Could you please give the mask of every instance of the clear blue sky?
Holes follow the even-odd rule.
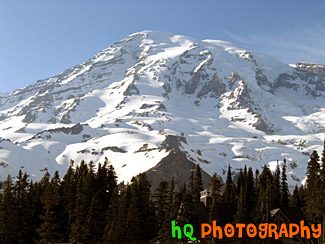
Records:
[[[81,0],[77,1],[69,0],[44,0],[36,1],[0,0],[0,92],[11,91],[57,74],[72,66],[83,62],[114,42],[122,39],[132,33],[144,30],[156,30],[185,35],[198,39],[217,39],[229,41],[241,46],[274,56],[286,63],[294,63],[298,61],[307,61],[325,64],[325,1],[274,0],[270,1],[227,0],[223,1],[211,0],[128,0],[105,1],[101,0]]]

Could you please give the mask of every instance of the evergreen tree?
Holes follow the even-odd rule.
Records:
[[[308,220],[312,223],[317,222],[317,223],[321,221],[322,219],[322,207],[323,203],[321,201],[321,193],[320,188],[321,190],[320,171],[319,156],[317,152],[318,151],[313,151],[313,152],[308,163],[307,169],[307,173],[306,186],[307,184],[306,193],[306,213]]]
[[[255,189],[258,190],[259,182],[259,171],[257,168],[255,171]]]
[[[103,236],[104,244],[109,244],[118,243],[120,235],[125,233],[120,233],[118,229],[119,227],[119,214],[120,198],[117,188],[113,193],[111,202],[108,210],[106,216],[106,224],[104,234]]]
[[[290,200],[290,206],[293,207],[297,207],[301,208],[302,206],[300,198],[298,186],[296,185],[294,189],[293,193]]]
[[[104,231],[106,223],[105,213],[107,210],[106,193],[103,188],[97,191],[97,192],[93,198],[90,207],[88,215],[87,215],[85,224],[83,225],[84,235],[84,244],[100,243],[104,234]]]
[[[45,211],[44,215],[40,217],[43,221],[38,231],[40,238],[40,243],[57,243],[63,241],[63,235],[61,227],[59,218],[60,212],[60,191],[59,193],[60,185],[60,178],[58,172],[56,171],[54,176],[51,181],[49,180],[50,176],[47,171],[43,178],[44,186],[44,191],[41,197],[41,202]]]
[[[246,214],[248,222],[251,222],[253,217],[252,214],[253,211],[256,205],[256,200],[257,202],[256,195],[256,191],[254,183],[254,177],[252,168],[250,167],[247,174],[246,181],[246,209],[247,213]]]
[[[190,172],[189,185],[188,184],[189,193],[192,198],[193,201],[195,197],[194,194],[195,196],[195,191],[194,186],[195,188],[194,184],[195,186],[194,179],[194,174],[195,170],[194,167],[193,167]]]
[[[194,182],[194,190],[193,188],[194,192],[193,193],[194,197],[194,201],[196,202],[200,202],[200,193],[203,189],[202,175],[200,166],[201,165],[197,164],[195,173]]]
[[[63,211],[62,216],[63,214],[65,220],[62,227],[64,230],[64,242],[68,242],[69,240],[69,235],[71,231],[72,224],[74,223],[75,217],[74,213],[75,205],[75,199],[76,195],[77,183],[75,172],[76,171],[72,168],[73,162],[74,161],[72,161],[69,168],[68,169],[62,180],[61,185],[62,191],[62,199],[63,203],[62,204],[64,208]]]
[[[79,243],[83,243],[85,240],[84,226],[94,192],[94,188],[95,177],[92,165],[89,168],[83,160],[80,164],[76,169],[76,184],[77,184],[75,205],[74,212],[74,221],[72,225],[70,234],[69,239],[72,244]]]
[[[181,185],[179,190],[175,195],[175,205],[177,209],[177,211],[178,211],[182,202],[184,196],[187,191],[188,191],[185,183]]]
[[[133,241],[129,237],[127,233],[127,219],[128,211],[130,207],[131,203],[131,185],[124,186],[124,184],[119,194],[117,188],[114,192],[110,206],[106,216],[106,225],[104,235],[104,244],[127,243]]]
[[[245,221],[247,216],[246,215],[247,210],[246,209],[247,202],[246,195],[246,191],[245,176],[241,168],[240,171],[240,172],[238,177],[236,195],[237,197],[237,211],[235,217],[235,222],[240,223],[246,222]]]
[[[11,176],[9,175],[4,183],[4,187],[2,200],[1,205],[1,211],[0,234],[0,243],[13,244],[18,243],[17,237],[16,232],[17,234],[17,222],[16,224],[17,219],[15,215],[16,213],[15,204],[14,191],[14,187]]]
[[[245,178],[246,176],[244,174],[243,169],[240,169],[237,179],[236,192],[236,200],[238,200],[238,198],[243,187],[245,183]],[[246,167],[245,170],[247,170]],[[247,175],[247,172],[246,173]]]
[[[116,181],[116,176],[114,170],[112,166],[108,166],[109,163],[106,157],[103,165],[99,164],[98,167],[97,172],[92,182],[93,186],[93,190],[98,192],[92,197],[92,199],[85,224],[83,226],[84,238],[84,243],[96,243],[101,241],[104,234],[104,230],[107,223],[105,214],[108,210],[110,203],[114,193],[117,186]]]
[[[173,243],[173,241],[170,230],[171,221],[176,219],[177,215],[177,210],[175,202],[175,181],[173,176],[168,190],[167,203],[167,209],[165,217],[161,227],[160,227],[159,231],[159,235],[158,237],[159,243],[167,243],[165,244]]]
[[[155,237],[157,232],[155,220],[155,216],[150,199],[150,184],[147,178],[145,173],[140,173],[137,177],[132,179],[131,192],[131,204],[128,210],[127,221],[127,227],[128,235],[131,241],[133,241],[129,243],[146,243]]]
[[[179,213],[177,217],[177,222],[180,227],[183,228],[185,224],[189,224],[189,223],[193,225],[194,224],[193,205],[192,197],[190,191],[186,191],[183,196],[183,198],[180,207]],[[183,241],[185,241],[185,236]],[[194,228],[195,230],[195,227]]]
[[[214,173],[210,181],[211,192],[212,202],[212,206],[214,203],[218,203],[222,202],[222,185],[221,178],[215,173]]]
[[[281,185],[281,173],[279,164],[277,161],[277,165],[274,174],[274,202],[273,204],[274,208],[279,208],[281,205],[281,199],[282,193],[281,195],[282,190]]]
[[[228,168],[227,177],[225,185],[225,189],[223,195],[223,202],[225,203],[234,204],[235,202],[235,186],[232,180],[231,170],[231,166],[229,164]]]
[[[270,221],[270,212],[273,208],[274,183],[274,179],[272,174],[270,170],[267,166],[264,166],[262,173],[259,175],[258,194],[258,198],[257,205],[255,213],[255,220],[257,223],[266,222]]]
[[[306,216],[306,202],[305,189],[303,185],[301,185],[298,190],[300,202],[301,204],[301,208]]]
[[[324,203],[325,201],[325,139],[324,141],[324,145],[322,153],[321,162],[320,179],[321,183],[320,190],[320,202]],[[325,207],[323,203],[321,207],[321,211],[323,222],[324,225],[325,223]],[[325,242],[325,232],[323,235],[324,240]]]
[[[210,221],[215,220],[215,217],[216,219],[218,209],[217,208],[217,203],[221,203],[222,201],[221,191],[222,185],[220,178],[220,176],[219,178],[215,172],[214,174],[210,181],[211,193],[212,202],[209,211],[209,215]]]
[[[323,181],[323,186],[324,186],[325,186],[325,138],[324,140],[324,144],[322,153],[321,162],[321,170],[320,175],[322,183]],[[323,188],[325,188],[323,187],[321,187]]]
[[[282,170],[281,179],[281,206],[283,207],[287,207],[289,203],[289,193],[287,181],[286,168],[287,167],[286,163],[286,159],[284,159]]]
[[[254,179],[253,172],[251,166],[248,171],[248,173],[245,165],[243,172],[241,169],[238,179],[240,188],[236,191],[238,192],[237,199],[238,197],[237,204],[237,212],[235,216],[235,218],[236,222],[245,223],[249,223],[252,221],[251,216],[251,214],[253,210],[256,203],[255,202],[255,194]]]
[[[28,176],[26,172],[23,175],[21,170],[20,170],[17,177],[14,185],[15,201],[15,209],[16,213],[15,215],[17,223],[16,225],[17,231],[16,235],[18,242],[16,242],[21,244],[26,243],[30,244],[35,243],[36,235],[36,224],[38,221],[38,216],[34,211],[35,208],[34,203],[34,197],[37,197],[32,195],[34,193],[34,189],[32,183],[28,180]]]
[[[177,214],[178,208],[176,205],[175,200],[175,181],[174,177],[172,177],[168,192],[167,202],[168,204],[168,208],[167,215],[171,218],[176,218]]]
[[[155,189],[153,197],[154,199],[154,203],[156,211],[158,226],[159,230],[160,229],[164,221],[169,207],[167,203],[168,193],[169,184],[168,183],[166,180],[161,180],[157,188]]]

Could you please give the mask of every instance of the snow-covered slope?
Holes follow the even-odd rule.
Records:
[[[178,148],[185,153],[188,159],[195,163],[200,163],[201,167],[211,175],[215,172],[223,176],[230,162],[234,171],[246,165],[259,169],[266,163],[273,169],[277,160],[287,159],[288,163],[289,180],[291,184],[300,183],[304,176],[309,155],[314,149],[321,150],[325,132],[325,84],[321,76],[282,63],[274,58],[235,46],[228,42],[212,40],[199,41],[188,37],[166,33],[150,31],[145,31],[131,35],[119,42],[115,43],[82,64],[73,67],[54,77],[38,81],[34,84],[11,92],[0,94],[0,179],[5,178],[8,173],[15,174],[22,167],[35,178],[42,177],[44,167],[51,172],[58,170],[64,173],[72,158],[77,164],[80,160],[102,162],[106,156],[115,168],[120,181],[129,179],[134,175],[152,168],[169,154],[171,148]]]

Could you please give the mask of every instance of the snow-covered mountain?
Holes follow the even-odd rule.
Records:
[[[0,95],[0,180],[5,178],[8,173],[15,175],[21,167],[38,180],[46,167],[51,172],[58,170],[64,174],[71,159],[78,164],[82,159],[86,161],[103,162],[105,157],[109,159],[116,170],[120,181],[129,179],[134,175],[152,168],[151,172],[167,176],[176,172],[183,175],[190,165],[177,172],[180,162],[168,162],[167,158],[173,158],[171,154],[180,153],[186,162],[198,163],[211,176],[215,171],[223,177],[230,162],[234,171],[246,165],[259,169],[266,163],[273,170],[277,161],[286,158],[288,163],[289,183],[294,184],[303,181],[309,156],[312,151],[322,149],[325,132],[325,78],[304,68],[285,64],[271,57],[238,47],[228,42],[213,40],[200,41],[184,36],[152,31],[144,31],[132,35],[110,46],[82,64],[73,67],[58,75],[12,92]],[[168,173],[160,171],[169,167]]]

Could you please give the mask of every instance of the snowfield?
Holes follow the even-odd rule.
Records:
[[[150,169],[170,152],[165,142],[170,134],[179,140],[174,146],[181,149],[193,163],[198,163],[210,175],[216,172],[224,178],[229,162],[234,172],[245,165],[261,170],[266,163],[273,171],[277,163],[287,159],[288,182],[292,185],[301,183],[305,174],[309,157],[313,150],[322,151],[325,134],[325,83],[320,76],[283,63],[271,57],[238,47],[228,42],[213,40],[198,41],[188,37],[155,31],[145,31],[131,35],[101,51],[92,58],[57,75],[9,93],[0,93],[0,181],[9,174],[16,175],[19,169],[26,170],[35,180],[43,176],[45,167],[52,173],[58,169],[63,176],[72,159],[77,164],[82,160],[99,163],[107,157],[117,172],[119,181],[129,181],[132,176]]]

